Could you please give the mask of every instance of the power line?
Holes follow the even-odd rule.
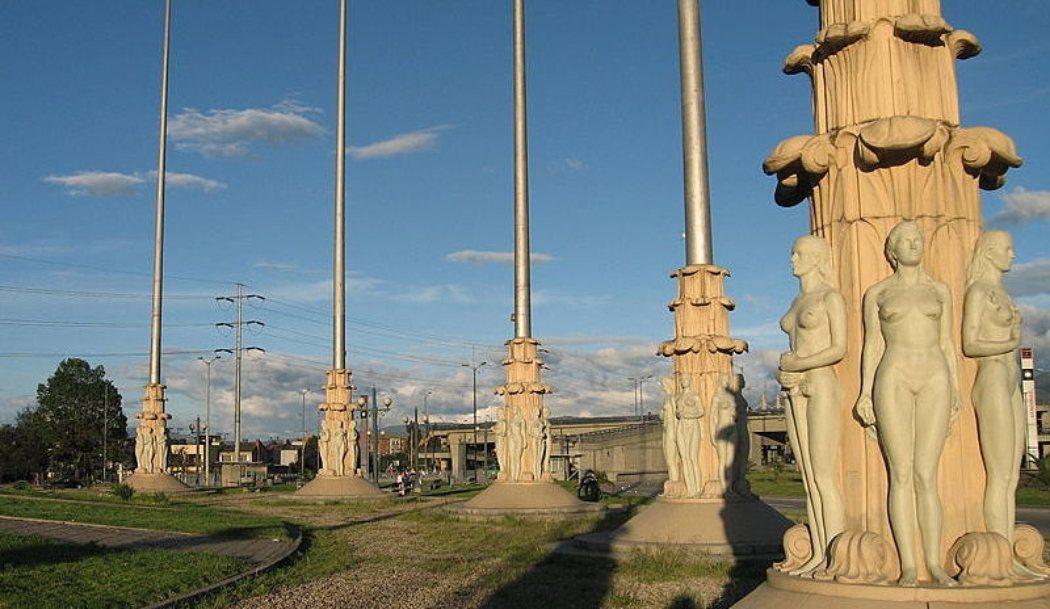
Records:
[[[112,292],[101,291],[71,290],[22,286],[0,285],[0,292],[6,292],[77,297],[87,297],[121,299],[128,299],[151,298],[152,294],[144,293]],[[211,295],[197,294],[165,294],[164,299],[210,299]]]
[[[0,326],[59,327],[76,327],[133,328],[148,327],[150,323],[134,322],[100,321],[80,321],[0,318]],[[214,324],[206,323],[167,323],[164,327],[210,327]]]
[[[140,357],[148,356],[149,352],[97,352],[89,353],[67,352],[5,352],[0,354],[0,358],[23,358],[46,357]],[[198,350],[166,350],[162,352],[165,355],[197,355],[207,353],[211,353],[211,350],[202,349]]]
[[[10,259],[26,261],[35,263],[74,268],[79,268],[103,273],[147,277],[152,277],[151,273],[123,270],[76,263],[65,262],[18,255],[0,253],[0,257]],[[165,274],[164,278],[169,279],[229,285],[235,282],[187,276]]]

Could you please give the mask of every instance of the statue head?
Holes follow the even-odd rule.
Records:
[[[739,373],[735,375],[735,392],[742,392],[746,385],[745,376]]]
[[[1012,238],[1009,233],[999,230],[984,231],[977,240],[967,275],[966,285],[968,286],[986,279],[990,271],[995,270],[1000,273],[1004,273],[1010,270],[1016,257],[1013,247]]]
[[[675,381],[673,377],[667,376],[669,377],[662,377],[659,382],[665,394],[670,395],[674,395],[675,391]]]
[[[906,220],[899,223],[888,234],[885,245],[885,254],[892,267],[896,270],[900,266],[919,266],[922,260],[924,244],[922,230],[915,221]]]
[[[830,246],[825,239],[814,235],[805,235],[795,240],[791,254],[792,274],[797,277],[801,277],[814,273],[825,283],[833,285],[835,280],[832,265],[832,254]]]

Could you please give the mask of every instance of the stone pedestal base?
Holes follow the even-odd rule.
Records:
[[[471,500],[447,508],[454,514],[473,517],[499,517],[508,515],[529,516],[549,516],[554,517],[595,514],[606,509],[602,504],[582,502],[555,482],[496,482]]]
[[[179,493],[192,491],[193,489],[176,478],[166,473],[140,473],[136,472],[125,482],[139,493]]]
[[[342,499],[376,499],[386,497],[386,493],[364,478],[357,476],[318,476],[294,493],[296,497]]]
[[[767,573],[767,582],[732,607],[736,609],[792,609],[804,607],[814,607],[846,609],[1050,609],[1050,582],[1041,582],[1002,587],[924,587],[906,588],[890,585],[843,584],[831,581],[821,581],[784,574],[771,569]]]
[[[719,499],[669,499],[661,497],[641,510],[639,514],[614,531],[590,533],[574,538],[572,544],[578,550],[614,555],[627,555],[637,550],[673,549],[740,560],[773,560],[782,555],[782,539],[785,532],[793,523],[771,507],[758,499],[731,501]]]

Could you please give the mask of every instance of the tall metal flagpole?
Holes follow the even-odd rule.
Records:
[[[163,278],[164,214],[166,175],[166,143],[171,14],[172,10],[172,0],[165,0],[165,9],[160,102],[160,119],[156,197],[150,349],[149,354],[149,382],[146,386],[136,439],[136,471],[127,483],[138,491],[163,492],[181,492],[189,488],[166,473],[167,432],[166,422],[171,416],[165,412],[165,388],[161,381]]]
[[[531,338],[530,232],[529,225],[528,170],[525,52],[524,19],[524,0],[515,0],[513,29],[514,47],[514,238],[515,286],[514,317],[516,338]]]
[[[710,195],[708,173],[705,107],[699,0],[678,0],[679,22],[680,66],[685,213],[686,265],[713,264],[710,212]]]
[[[346,60],[347,0],[340,0],[340,18],[338,74],[337,135],[334,234],[333,319],[333,344],[332,365],[335,370],[346,369],[345,313],[345,160]]]
[[[171,0],[165,0],[165,14],[160,113],[160,129],[156,193],[156,207],[152,299],[149,384],[159,384],[161,380],[161,358],[163,265],[164,215],[166,169],[166,140],[167,118]]]

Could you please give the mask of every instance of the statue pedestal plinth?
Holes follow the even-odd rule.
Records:
[[[341,476],[319,475],[311,481],[296,491],[294,495],[298,497],[311,498],[338,499],[379,499],[388,495],[365,478],[357,476]]]
[[[176,478],[166,473],[146,473],[136,472],[124,482],[140,493],[179,493],[192,491],[193,489]]]
[[[782,555],[782,536],[793,523],[768,505],[756,498],[730,500],[718,498],[682,499],[658,497],[653,503],[645,507],[634,517],[616,530],[584,534],[573,539],[572,546],[577,550],[614,555],[628,555],[637,550],[653,550],[672,549],[738,560],[764,561],[774,559]]]
[[[940,609],[1044,609],[1050,606],[1050,582],[1036,582],[1003,587],[984,586],[936,587],[929,586],[909,587],[886,585],[845,584],[832,581],[822,581],[790,575],[771,569],[767,573],[767,581],[746,597],[734,605],[734,609],[772,609],[806,607],[830,607],[846,609],[927,609],[933,607]]]
[[[539,482],[495,482],[480,494],[466,502],[446,508],[453,514],[470,517],[500,517],[508,515],[527,516],[563,517],[593,515],[604,511],[605,507],[601,504],[583,502],[554,482],[541,481]]]

